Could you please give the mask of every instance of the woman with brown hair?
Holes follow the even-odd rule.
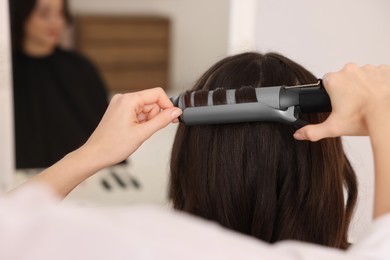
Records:
[[[357,198],[357,183],[355,174],[344,152],[340,138],[325,139],[318,142],[298,141],[292,136],[296,130],[293,126],[268,122],[256,122],[200,126],[189,126],[182,124],[178,128],[172,152],[170,188],[169,196],[176,208],[204,218],[218,222],[225,227],[272,243],[281,240],[300,240],[343,249],[348,247],[348,229]],[[235,96],[237,102],[257,102],[254,88],[271,86],[307,84],[317,82],[317,78],[297,63],[275,53],[262,54],[251,52],[225,58],[210,68],[184,97],[186,107],[191,106],[191,92],[195,91],[194,98],[195,106],[207,106],[208,90],[215,90],[213,97],[214,104],[227,104],[226,89],[236,89]],[[312,124],[323,122],[328,114],[311,114],[300,117]]]
[[[13,57],[13,81],[15,132],[16,168],[20,169],[45,168],[53,164],[68,153],[79,147],[86,141],[98,124],[108,105],[108,99],[105,85],[94,65],[87,59],[78,53],[60,48],[60,42],[66,28],[71,22],[71,17],[67,0],[9,0],[10,8]]]

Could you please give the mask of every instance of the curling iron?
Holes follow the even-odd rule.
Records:
[[[192,107],[185,107],[183,94],[170,98],[175,107],[179,107],[183,112],[179,119],[183,124],[190,125],[221,124],[231,123],[254,122],[276,122],[293,125],[297,128],[302,127],[308,123],[298,118],[301,113],[310,113],[331,112],[331,104],[330,99],[322,84],[322,80],[320,78],[317,83],[292,86],[278,86],[255,88],[257,102],[243,103],[236,103],[235,94],[235,89],[226,90],[226,96],[227,104],[217,105],[213,104],[213,91],[209,91],[208,96],[208,102],[207,106]],[[191,94],[191,102],[194,106],[194,91]]]

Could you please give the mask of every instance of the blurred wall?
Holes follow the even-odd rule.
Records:
[[[230,0],[231,4],[230,11],[229,30],[228,55],[233,55],[239,53],[252,50],[256,48],[256,17],[257,13],[256,6],[258,0]]]
[[[350,0],[341,1],[337,0],[320,1],[302,0],[297,1],[287,0],[257,0],[256,41],[257,49],[261,51],[277,51],[298,62],[310,70],[318,77],[322,77],[325,73],[339,70],[346,62],[354,62],[360,65],[369,63],[378,64],[390,64],[390,31],[388,27],[390,20],[389,12],[390,8],[390,1],[384,0],[364,0],[360,1]],[[344,144],[350,159],[358,175],[359,181],[359,202],[351,232],[351,238],[355,239],[363,233],[370,223],[373,205],[373,163],[371,150],[368,138],[362,137],[349,137],[344,139]]]
[[[172,21],[171,56],[170,79],[173,92],[177,92],[189,88],[200,75],[214,63],[226,55],[228,47],[228,36],[230,0],[212,0],[214,1],[200,0],[195,1],[187,0],[93,0],[71,0],[71,5],[74,13],[91,14],[102,14],[157,15],[169,17]]]

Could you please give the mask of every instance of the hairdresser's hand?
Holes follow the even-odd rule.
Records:
[[[326,121],[320,124],[307,126],[300,129],[293,136],[299,140],[307,140],[316,141],[326,137],[349,136],[360,136],[369,134],[369,125],[372,120],[390,120],[390,66],[383,65],[378,67],[367,65],[363,67],[359,67],[353,64],[347,64],[340,72],[326,74],[323,79],[324,85],[330,97],[332,105],[332,112]]]
[[[172,122],[178,122],[177,117],[181,115],[181,110],[174,107],[169,98],[161,88],[156,88],[148,90],[120,95],[115,95],[112,99],[108,108],[99,125],[82,149],[87,149],[89,153],[94,154],[96,160],[102,164],[101,167],[106,167],[122,161],[128,158],[140,145],[157,131]]]
[[[83,146],[67,155],[61,160],[34,177],[20,187],[27,187],[35,183],[40,183],[49,187],[60,197],[65,197],[78,185],[83,181],[100,170],[104,168],[120,162],[126,159],[147,139],[157,131],[172,122],[178,122],[177,117],[181,114],[181,110],[174,107],[170,100],[161,88],[152,89],[123,95],[117,95],[113,97],[107,110],[100,123],[87,142]]]

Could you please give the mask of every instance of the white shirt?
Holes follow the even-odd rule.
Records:
[[[312,259],[343,260],[376,259],[390,259],[390,215],[386,215],[374,222],[372,227],[363,240],[358,242],[347,251],[342,251],[299,242],[286,241],[270,245],[253,238],[227,230],[214,223],[205,221],[186,214],[149,206],[137,206],[122,208],[106,208],[100,209],[61,204],[49,191],[41,187],[36,187],[29,189],[21,190],[11,195],[0,199],[0,260],[24,260],[35,259],[44,260],[79,259],[86,260],[111,259],[115,260],[126,259],[271,259],[283,260]]]

